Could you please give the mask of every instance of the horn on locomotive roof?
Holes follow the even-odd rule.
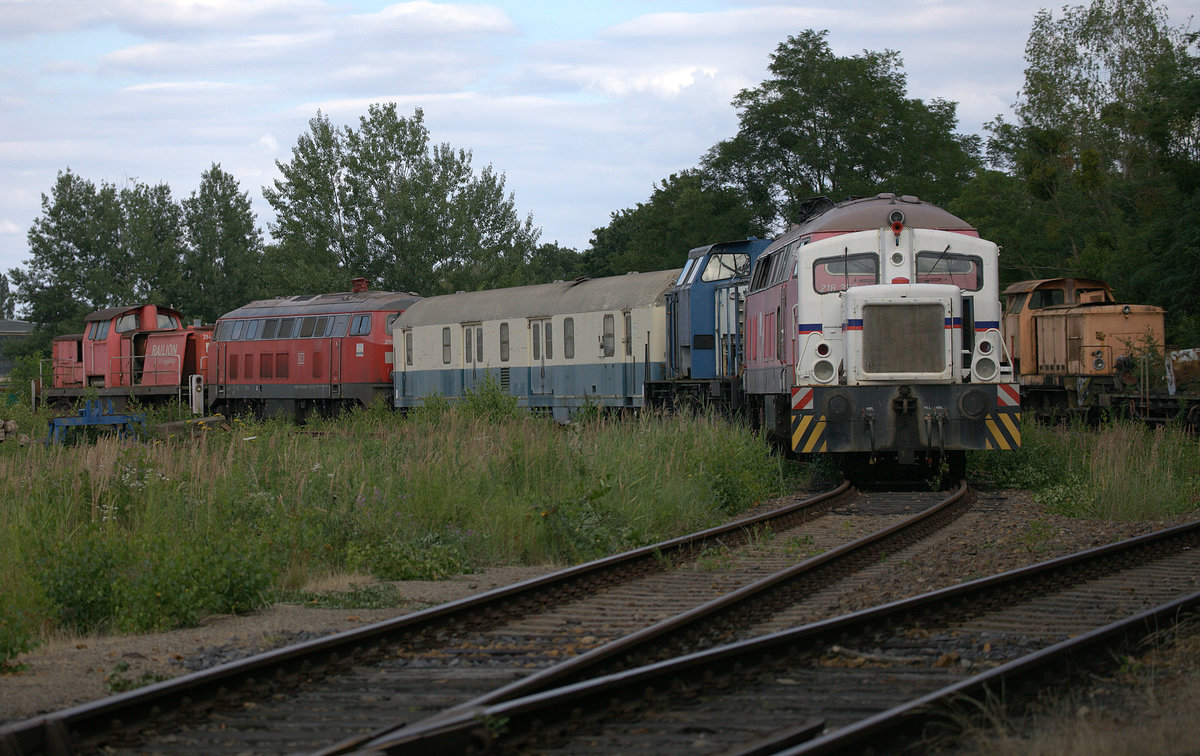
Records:
[[[353,278],[351,282],[352,287],[351,290],[352,293],[361,293],[367,291],[369,288],[369,280],[364,277]]]

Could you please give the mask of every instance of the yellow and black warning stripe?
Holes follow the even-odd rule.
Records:
[[[827,452],[827,445],[823,436],[827,423],[825,416],[818,417],[814,414],[813,389],[806,387],[793,387],[791,394],[791,444],[794,452],[803,454]]]
[[[1021,447],[1020,406],[1019,386],[1013,384],[1003,384],[997,387],[997,415],[987,417],[985,421],[987,431],[986,450],[1013,450]]]

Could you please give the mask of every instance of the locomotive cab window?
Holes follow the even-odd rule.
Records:
[[[107,337],[109,328],[110,320],[104,320],[102,321],[94,321],[88,331],[88,338],[92,340],[101,340]]]
[[[165,313],[157,313],[157,329],[171,329],[179,327],[179,323],[175,318],[175,317]]]
[[[696,259],[694,258],[687,261],[684,268],[681,272],[675,283],[676,287],[682,285],[687,279],[693,267],[696,263]]]
[[[979,291],[983,285],[983,270],[982,259],[976,256],[971,256],[931,251],[921,251],[916,254],[916,283],[952,284],[966,291]]]
[[[879,263],[878,256],[872,253],[820,258],[813,263],[813,288],[817,293],[822,294],[844,291],[852,287],[876,284],[879,278]]]
[[[1051,306],[1060,305],[1065,302],[1065,291],[1062,289],[1040,289],[1034,291],[1030,297],[1028,303],[1029,309],[1040,309]]]
[[[117,318],[115,322],[115,329],[116,333],[122,333],[138,329],[140,326],[140,319],[138,313],[128,313]]]
[[[749,273],[750,261],[749,255],[745,253],[720,253],[711,256],[701,275],[701,282],[713,282],[725,280],[736,277],[745,276]]]
[[[1019,294],[1009,296],[1008,300],[1006,313],[1009,314],[1016,315],[1023,311],[1025,301],[1028,297],[1027,293],[1023,292]]]
[[[355,315],[351,325],[350,336],[362,335],[366,335],[370,333],[371,329],[371,314]]]

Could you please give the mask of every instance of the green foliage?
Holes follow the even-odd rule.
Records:
[[[739,92],[733,103],[739,112],[739,134],[713,147],[703,159],[703,168],[729,186],[737,187],[751,200],[758,223],[781,230],[797,219],[802,202],[816,194],[840,199],[848,195],[868,196],[889,189],[943,204],[955,196],[978,166],[979,139],[956,133],[956,104],[939,99],[928,103],[908,98],[902,64],[895,51],[840,57],[833,54],[824,32],[807,30],[778,45],[769,64],[770,77],[759,86]]]
[[[450,534],[430,532],[411,540],[392,539],[376,541],[354,542],[347,547],[347,566],[354,570],[368,573],[381,580],[436,580],[471,571],[473,566],[469,551],[461,540],[454,539]]]
[[[46,544],[35,570],[49,604],[54,607],[59,623],[80,633],[87,633],[107,627],[115,613],[117,604],[119,568],[126,555],[97,529],[89,528],[62,544]]]
[[[466,417],[495,422],[515,418],[524,413],[519,408],[516,396],[502,388],[496,375],[490,372],[474,386],[464,391],[463,396],[459,402],[460,410]]]
[[[280,245],[267,256],[288,266],[267,266],[279,277],[272,287],[287,293],[323,288],[363,275],[380,288],[434,294],[492,286],[501,281],[519,281],[539,235],[530,218],[519,219],[512,195],[505,195],[505,178],[488,166],[476,173],[471,166],[471,153],[443,144],[431,147],[421,108],[410,119],[399,116],[396,103],[371,104],[356,128],[337,128],[320,112],[310,122],[309,132],[299,137],[290,162],[276,162],[283,177],[262,191],[278,216],[273,233]]]
[[[104,682],[105,688],[111,693],[119,693],[134,689],[165,680],[170,678],[153,672],[146,672],[135,678],[127,678],[124,673],[128,672],[130,664],[122,660],[114,667],[114,671],[105,677]]]
[[[29,651],[37,645],[36,634],[39,611],[29,585],[11,585],[0,589],[0,674],[18,671],[23,667],[13,661],[19,654]]]
[[[681,267],[688,250],[714,242],[765,236],[769,229],[753,217],[748,199],[739,187],[723,186],[702,171],[690,170],[669,176],[655,187],[648,201],[630,209],[614,212],[607,227],[594,230],[589,250],[583,256],[581,262],[586,274],[593,277],[623,274],[632,271],[655,271]]]
[[[283,603],[296,603],[311,607],[338,609],[381,609],[402,606],[408,602],[399,586],[387,583],[378,583],[341,591],[314,592],[310,591],[280,591],[273,595],[274,600]]]

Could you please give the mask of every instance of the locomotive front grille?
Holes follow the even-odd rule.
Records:
[[[864,305],[862,312],[863,365],[866,373],[942,373],[946,368],[945,345],[945,311],[942,303],[906,303],[891,302]]]

